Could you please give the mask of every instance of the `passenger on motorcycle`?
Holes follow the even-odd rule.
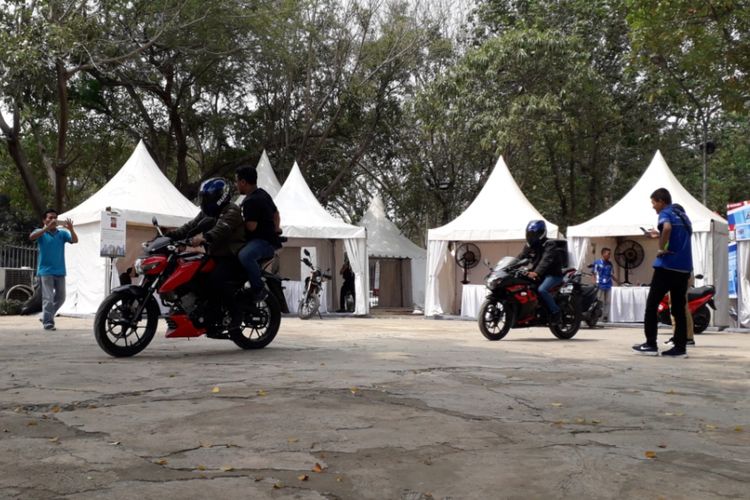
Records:
[[[239,252],[238,257],[246,271],[253,295],[256,300],[264,298],[265,292],[259,260],[272,258],[276,250],[281,248],[280,232],[280,214],[270,195],[264,189],[257,187],[257,170],[249,165],[237,168],[235,180],[238,191],[245,196],[241,206],[242,218],[244,222],[245,235],[247,242]]]
[[[538,293],[550,314],[550,324],[559,324],[561,320],[560,310],[550,293],[550,289],[562,282],[562,267],[563,263],[560,257],[560,253],[556,242],[547,238],[546,231],[546,223],[542,220],[531,220],[526,227],[526,244],[518,258],[530,260],[528,276],[539,281]]]
[[[190,244],[196,247],[208,242],[207,251],[214,258],[216,266],[208,276],[208,285],[215,293],[211,295],[215,300],[220,297],[230,310],[232,319],[229,330],[239,328],[241,319],[233,297],[234,290],[226,285],[236,274],[238,268],[236,255],[245,243],[245,234],[240,207],[230,202],[232,193],[230,182],[219,177],[206,180],[200,185],[199,196],[201,210],[197,217],[178,228],[164,234],[173,239],[183,239],[191,237]],[[213,304],[210,310],[219,310]]]

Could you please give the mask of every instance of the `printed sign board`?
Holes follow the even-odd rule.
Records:
[[[126,248],[126,221],[118,211],[110,210],[101,212],[101,221],[100,230],[101,234],[100,241],[100,256],[113,258],[125,256]]]

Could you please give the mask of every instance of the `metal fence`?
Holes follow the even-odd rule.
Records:
[[[28,267],[35,270],[37,265],[38,250],[36,246],[26,246],[4,245],[0,245],[0,267],[7,268],[15,268]]]

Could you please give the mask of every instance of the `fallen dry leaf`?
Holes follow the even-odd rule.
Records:
[[[221,470],[225,472],[233,471],[235,469],[231,466],[226,465],[221,467]]]
[[[206,470],[206,467],[203,465],[199,465],[195,468],[197,468],[197,470],[201,470],[202,471]]]
[[[734,428],[734,432],[743,432],[743,428],[740,426],[738,426]]]
[[[667,446],[667,445],[663,443],[657,445],[658,447],[663,449],[668,447]]]
[[[656,452],[652,451],[646,451],[644,454],[646,458],[651,459],[657,458],[656,457]]]
[[[155,463],[159,465],[164,465],[168,464],[168,460],[165,459],[161,459],[155,462]]]
[[[109,442],[108,444],[113,446],[117,446],[121,444],[119,441],[115,441],[113,442]]]
[[[297,477],[298,480],[303,481],[307,481],[309,478],[310,477],[306,474],[302,474]]]
[[[299,439],[295,437],[291,437],[287,439],[288,443],[295,443],[299,441]]]
[[[715,430],[718,428],[714,425],[710,424],[705,424],[705,429],[708,430]]]
[[[337,476],[336,479],[337,482],[342,482],[343,478],[341,476]]]
[[[312,469],[312,471],[318,473],[322,473],[325,469],[326,468],[320,465],[317,461]]]
[[[554,402],[550,404],[552,405],[550,406],[557,407],[562,407],[563,405],[562,403],[558,402]]]
[[[213,388],[211,392],[214,393],[218,393],[220,392],[220,388],[217,386],[213,387]]]
[[[257,391],[257,396],[262,397],[267,396],[268,393],[265,390],[261,389]]]
[[[254,481],[257,482],[259,482],[263,480],[264,478],[261,476],[256,476],[255,478],[254,476]]]
[[[357,395],[359,392],[360,391],[359,388],[355,387],[351,387],[350,390],[350,391],[353,395]]]
[[[61,410],[62,409],[58,406],[53,406],[50,411],[54,413],[59,413]]]
[[[59,442],[59,438],[57,437],[53,437],[48,439],[49,442]]]
[[[36,426],[38,425],[36,421],[32,421],[25,424],[28,426]]]
[[[279,489],[284,488],[284,484],[280,481],[274,483],[273,488],[275,489]]]

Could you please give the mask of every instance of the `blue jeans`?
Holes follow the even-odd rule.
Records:
[[[41,284],[42,296],[42,321],[44,325],[54,325],[54,318],[56,313],[64,302],[66,297],[65,276],[50,276],[39,276]]]
[[[274,257],[275,249],[268,241],[261,239],[254,239],[245,244],[238,254],[239,259],[247,273],[250,284],[253,290],[257,291],[262,289],[264,285],[261,276],[261,270],[257,260]]]
[[[561,312],[549,291],[553,287],[561,283],[563,279],[561,276],[546,276],[538,288],[539,295],[546,306],[550,314],[553,316]]]

